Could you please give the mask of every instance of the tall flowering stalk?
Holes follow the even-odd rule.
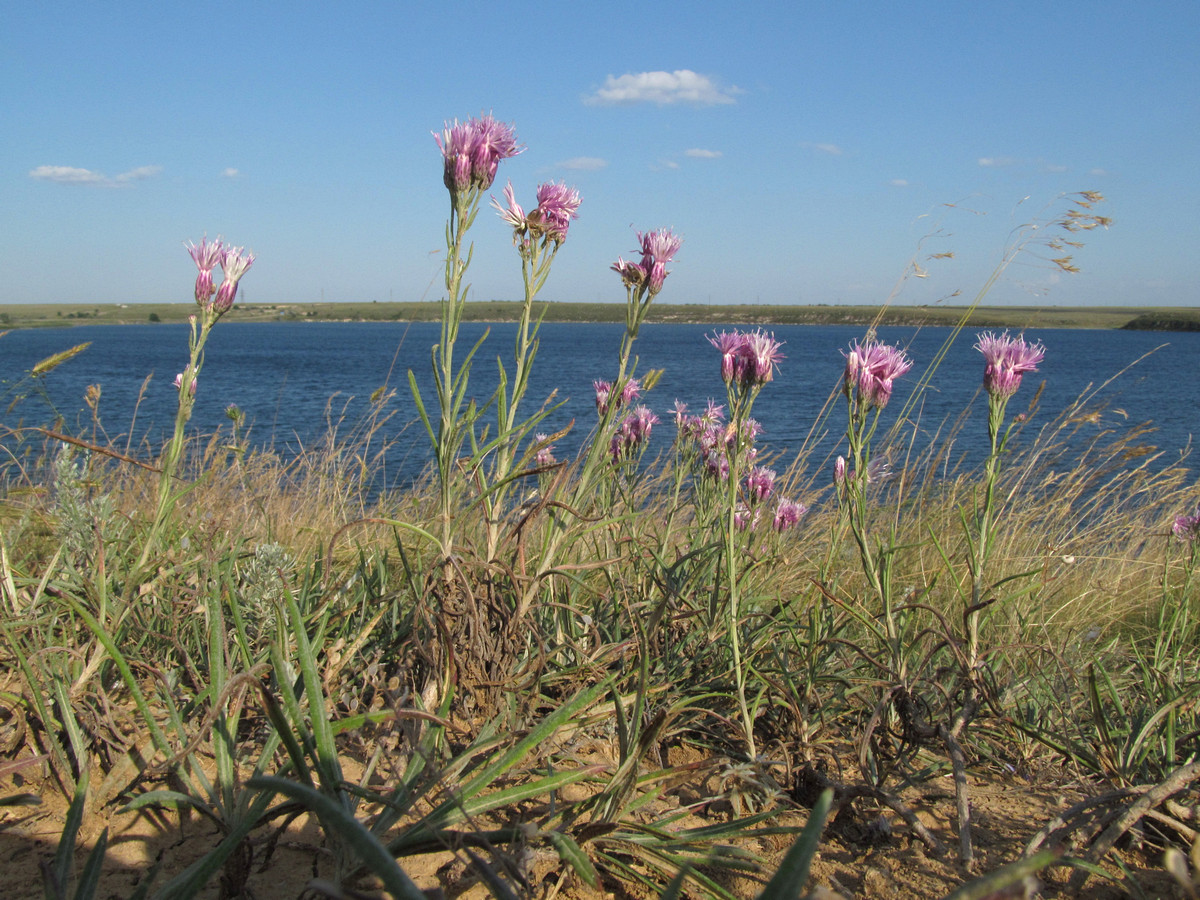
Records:
[[[493,199],[493,204],[503,220],[513,227],[513,243],[521,259],[524,294],[514,347],[514,369],[511,380],[502,362],[498,360],[500,378],[497,397],[497,431],[495,442],[496,451],[491,470],[491,488],[483,499],[488,517],[487,559],[495,559],[501,534],[500,517],[511,480],[518,443],[538,424],[544,412],[522,421],[518,418],[520,405],[527,389],[529,376],[537,351],[541,316],[533,317],[533,300],[547,281],[555,255],[567,237],[571,221],[577,218],[581,199],[579,192],[561,183],[543,183],[537,187],[537,206],[528,213],[517,203],[511,182],[504,189],[504,205]]]
[[[621,278],[626,290],[626,328],[620,345],[618,374],[614,382],[600,382],[606,385],[606,395],[624,396],[634,381],[635,358],[631,369],[632,348],[652,302],[662,289],[669,272],[666,268],[680,248],[683,240],[668,228],[638,234],[640,257],[638,261],[627,261],[620,257],[611,267]],[[603,408],[598,407],[600,418],[594,438],[588,446],[573,488],[571,506],[578,508],[591,508],[595,495],[594,480],[609,469],[613,430],[619,403],[606,403]],[[537,572],[519,601],[517,615],[524,615],[540,590],[543,580],[553,568],[555,558],[565,536],[563,525],[560,521],[550,531],[545,540]]]
[[[762,388],[774,378],[775,370],[782,358],[780,343],[762,329],[751,332],[721,332],[710,336],[709,341],[721,354],[721,373],[727,392],[729,419],[724,444],[725,496],[720,529],[728,597],[726,619],[740,714],[749,757],[753,760],[757,755],[753,730],[754,718],[746,698],[746,674],[741,653],[740,630],[740,534],[754,526],[758,505],[769,496],[773,488],[774,473],[761,468],[746,469],[754,457],[750,454],[755,433],[751,413],[754,402]]]
[[[457,458],[475,415],[474,406],[466,401],[466,389],[471,359],[482,343],[481,338],[455,370],[454,351],[466,302],[466,289],[462,281],[470,260],[471,248],[464,249],[465,236],[475,220],[483,194],[493,185],[500,161],[522,152],[512,127],[489,116],[446,124],[441,134],[433,134],[443,156],[443,180],[450,196],[450,215],[446,230],[445,294],[441,302],[441,329],[438,343],[431,351],[438,407],[436,428],[427,413],[413,373],[409,372],[410,386],[433,447],[439,484],[440,551],[447,560],[453,551],[454,476]]]
[[[992,546],[996,512],[995,491],[1001,468],[1002,456],[1016,421],[1004,426],[1006,409],[1009,399],[1018,391],[1023,375],[1036,371],[1044,357],[1045,349],[1040,343],[1030,344],[1020,337],[1012,337],[1006,332],[998,336],[990,332],[978,334],[975,347],[985,358],[983,383],[988,396],[988,430],[990,450],[985,464],[983,501],[976,514],[974,539],[970,542],[971,602],[966,616],[968,665],[973,673],[979,661],[979,618],[984,605],[986,569]]]
[[[960,860],[969,866],[974,859],[965,755],[960,742],[961,736],[974,717],[982,701],[983,684],[981,679],[983,663],[980,638],[980,621],[983,611],[997,599],[986,595],[995,587],[987,582],[987,571],[993,545],[996,520],[996,488],[1007,443],[1018,420],[1004,427],[1007,403],[1019,388],[1024,375],[1035,371],[1044,358],[1045,348],[1040,344],[1030,344],[1022,338],[985,332],[979,335],[975,348],[985,357],[983,384],[988,396],[989,453],[985,463],[983,499],[976,509],[972,528],[967,531],[968,559],[971,587],[963,617],[965,631],[961,661],[963,680],[960,690],[954,693],[957,704],[949,723],[938,729],[952,762],[956,791]]]
[[[200,314],[190,316],[189,363],[176,377],[174,385],[179,397],[173,435],[161,460],[162,469],[157,494],[155,517],[138,566],[144,565],[157,544],[162,529],[178,497],[173,482],[184,447],[186,427],[193,410],[199,375],[204,359],[204,348],[211,330],[220,318],[232,308],[240,281],[255,261],[255,254],[245,252],[244,248],[225,245],[220,238],[210,243],[205,236],[199,245],[189,244],[187,250],[198,270],[193,293]],[[218,266],[223,273],[219,287],[214,284],[213,273]]]
[[[899,644],[899,631],[893,611],[891,587],[886,566],[887,550],[876,550],[869,533],[867,489],[878,469],[871,457],[871,443],[882,412],[888,404],[896,380],[909,371],[913,363],[900,348],[869,339],[861,343],[856,341],[844,358],[843,393],[847,400],[848,418],[847,436],[850,470],[846,459],[839,457],[835,465],[834,480],[840,505],[847,516],[851,532],[858,548],[864,573],[873,592],[880,598],[888,646],[898,673],[903,674],[904,666]]]

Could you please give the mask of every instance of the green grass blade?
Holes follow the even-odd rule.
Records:
[[[275,791],[302,803],[318,816],[326,830],[337,832],[348,847],[352,848],[361,860],[383,883],[385,888],[393,897],[402,900],[429,900],[426,896],[403,870],[389,852],[370,831],[332,798],[318,790],[289,780],[271,776],[257,776],[247,783],[252,787]]]
[[[832,789],[825,789],[811,811],[808,821],[793,846],[789,849],[776,873],[758,896],[758,900],[795,900],[800,897],[807,882],[811,863],[818,849],[821,833],[832,804],[833,794]]]

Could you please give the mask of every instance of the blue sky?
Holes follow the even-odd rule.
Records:
[[[1082,273],[1066,277],[1031,248],[1012,265],[984,302],[996,304],[1200,304],[1200,2],[872,2],[504,4],[448,1],[441,3],[10,3],[0,20],[0,302],[189,302],[193,271],[181,243],[207,233],[253,249],[259,259],[241,284],[253,302],[437,299],[448,201],[433,132],[447,120],[489,112],[514,125],[526,152],[502,164],[495,195],[509,179],[527,207],[541,181],[560,180],[579,188],[584,202],[542,298],[623,301],[624,291],[609,264],[635,247],[635,231],[672,226],[685,240],[659,302],[879,303],[965,302],[977,294],[1017,226],[1061,211],[1060,195],[1094,189],[1109,198],[1098,210],[1115,221],[1074,254]],[[518,298],[521,274],[506,226],[487,210],[474,225],[473,299]],[[929,277],[902,277],[915,259]]]

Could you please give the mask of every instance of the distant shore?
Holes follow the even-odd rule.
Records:
[[[1020,307],[979,307],[970,315],[970,328],[1040,328],[1129,329],[1169,331],[1200,331],[1200,310],[1195,307]],[[810,324],[819,325],[869,325],[881,315],[879,306],[715,305],[661,303],[651,308],[649,322],[755,326]],[[0,330],[92,324],[135,324],[183,322],[196,308],[190,303],[111,304],[0,304]],[[439,317],[438,302],[328,302],[318,303],[237,304],[225,318],[232,322],[307,321],[436,321]],[[892,306],[882,311],[881,324],[912,326],[953,326],[962,319],[966,306]],[[554,302],[546,304],[546,322],[624,322],[625,304]],[[464,317],[467,321],[501,322],[516,321],[521,304],[507,301],[468,302]]]

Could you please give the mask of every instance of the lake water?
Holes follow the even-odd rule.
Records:
[[[191,428],[204,433],[228,425],[224,409],[234,403],[247,413],[255,443],[289,454],[314,443],[324,433],[328,400],[351,424],[361,416],[373,391],[385,384],[395,389],[398,412],[386,431],[398,439],[388,464],[390,484],[413,478],[428,459],[428,442],[409,392],[407,370],[414,370],[428,405],[433,405],[429,350],[439,337],[437,323],[221,323],[210,336]],[[92,347],[44,377],[46,392],[71,429],[91,422],[83,400],[88,384],[102,385],[101,417],[109,436],[133,434],[134,447],[144,438],[157,448],[172,428],[177,395],[171,381],[187,361],[187,325],[146,324],[14,331],[0,339],[0,397],[4,424],[46,424],[54,418],[44,400],[32,394],[10,409],[20,377],[41,359],[88,340]],[[1197,431],[1200,402],[1200,334],[1042,329],[1025,334],[1047,345],[1041,372],[1027,377],[1009,412],[1022,411],[1041,381],[1046,382],[1036,425],[1061,411],[1089,386],[1115,379],[1097,395],[1096,404],[1108,407],[1093,430],[1153,421],[1156,430],[1150,441],[1167,451],[1163,462],[1177,459]],[[768,447],[785,455],[800,448],[831,392],[839,386],[844,360],[840,354],[864,329],[850,326],[786,326],[773,329],[786,354],[775,381],[764,388],[755,407]],[[623,325],[549,323],[542,327],[541,344],[528,395],[532,409],[555,388],[563,404],[540,429],[552,433],[575,419],[574,433],[558,445],[559,459],[571,452],[595,422],[593,379],[614,377]],[[709,397],[724,400],[717,352],[707,343],[708,325],[645,325],[635,347],[640,371],[664,369],[659,385],[643,399],[664,421],[652,440],[662,449],[674,434],[669,412],[676,397],[698,411]],[[983,367],[973,331],[963,331],[934,375],[921,412],[920,427],[928,433],[970,408],[960,445],[973,459],[981,456],[986,432],[986,400],[977,394]],[[899,384],[883,421],[895,415],[948,334],[945,328],[882,328],[879,338],[905,346],[916,365]],[[510,365],[514,325],[494,325],[473,366],[470,394],[484,401],[495,386],[498,354]],[[836,448],[845,422],[840,403],[828,420],[818,457]],[[465,324],[461,332],[459,359],[488,326]],[[147,377],[152,376],[139,406],[138,398]]]

